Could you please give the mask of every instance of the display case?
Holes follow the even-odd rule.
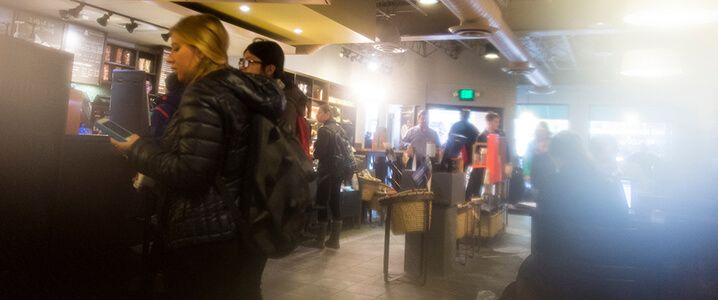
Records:
[[[152,96],[158,94],[158,79],[159,61],[160,57],[158,53],[134,49],[130,47],[108,42],[105,46],[103,54],[103,61],[101,73],[101,84],[106,85],[110,85],[112,81],[112,75],[114,70],[140,70],[145,72],[146,76],[146,83],[148,94]]]
[[[336,83],[299,73],[288,71],[285,74],[291,79],[293,79],[298,88],[310,99],[307,104],[307,114],[306,118],[310,121],[312,136],[312,145],[316,138],[317,131],[321,124],[316,121],[316,115],[319,109],[322,104],[330,104],[338,113],[338,120],[347,133],[349,140],[354,140],[354,125],[356,122],[356,110],[354,102],[350,100],[350,93],[348,88]]]

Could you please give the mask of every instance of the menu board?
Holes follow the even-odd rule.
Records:
[[[163,49],[162,55],[161,66],[158,82],[158,94],[166,94],[167,92],[165,81],[168,76],[173,72],[169,63],[166,62],[170,54],[171,53],[169,49]]]
[[[65,37],[63,45],[63,50],[74,54],[74,58],[72,76],[72,81],[77,83],[90,84],[98,84],[100,79],[100,72],[102,65],[102,61],[105,39],[105,33],[91,29],[79,26],[73,24],[69,24]]]
[[[15,15],[14,25],[12,29],[12,34],[15,38],[19,38],[49,47],[60,49],[63,41],[64,23],[53,19],[24,12],[18,11]]]
[[[10,10],[5,8],[0,7],[0,35],[8,35],[10,32],[13,22],[13,11]]]

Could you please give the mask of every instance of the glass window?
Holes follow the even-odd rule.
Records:
[[[569,129],[568,112],[568,105],[532,105],[517,105],[516,113],[516,117],[514,121],[514,128],[516,143],[516,151],[519,156],[524,157],[526,153],[529,144],[534,138],[534,133],[536,128],[540,122],[546,122],[551,132],[554,134],[561,131]]]
[[[460,107],[455,108],[428,108],[429,122],[429,127],[437,131],[440,140],[443,146],[448,139],[448,135],[452,125],[460,121]],[[485,117],[488,112],[478,111],[471,111],[469,118],[469,122],[475,126],[476,126],[480,133],[485,129]]]

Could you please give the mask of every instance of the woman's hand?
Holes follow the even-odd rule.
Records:
[[[118,150],[123,153],[125,153],[129,151],[129,150],[132,146],[140,137],[140,136],[136,134],[133,134],[127,138],[125,142],[119,141],[111,138],[111,142],[115,147]]]

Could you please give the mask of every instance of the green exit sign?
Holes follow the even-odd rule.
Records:
[[[458,91],[458,96],[459,100],[464,101],[473,101],[475,97],[475,91],[472,89],[461,89],[459,90]]]

